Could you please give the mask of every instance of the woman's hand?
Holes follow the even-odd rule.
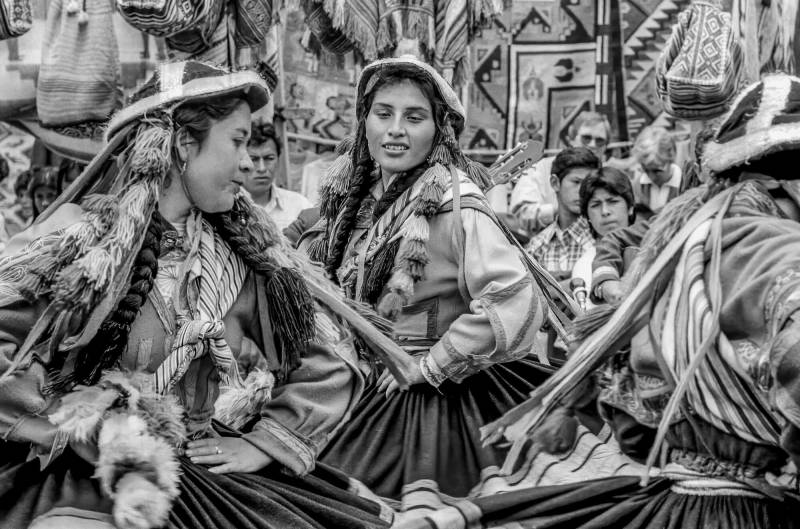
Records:
[[[242,472],[246,473],[259,471],[272,462],[272,458],[250,443],[240,438],[230,437],[219,437],[217,438],[207,438],[189,442],[185,453],[194,463],[211,466],[208,471],[221,474],[235,472]]]
[[[400,385],[388,369],[385,369],[378,380],[378,392],[384,392],[387,398],[391,396],[394,393],[400,390]],[[423,375],[418,362],[417,361],[409,363],[409,385],[413,385],[425,383],[427,382]]]
[[[603,299],[610,304],[619,304],[622,300],[624,295],[621,282],[617,280],[607,280],[602,283],[601,288]]]

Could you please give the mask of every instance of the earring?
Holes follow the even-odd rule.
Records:
[[[185,174],[188,162],[187,160],[183,160],[180,170],[181,175],[183,175]]]

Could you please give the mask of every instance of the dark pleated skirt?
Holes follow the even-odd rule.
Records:
[[[638,477],[615,477],[565,485],[538,487],[500,494],[465,502],[439,515],[416,519],[397,525],[395,529],[460,529],[509,525],[542,529],[796,529],[800,527],[800,519],[797,514],[800,502],[796,496],[789,496],[783,501],[737,496],[707,496],[680,494],[670,491],[672,481],[662,478],[656,479],[643,488]]]
[[[408,391],[395,393],[388,399],[378,391],[374,383],[365,391],[350,420],[322,454],[322,461],[365,483],[376,494],[389,498],[401,498],[403,485],[431,479],[437,483],[438,491],[451,496],[465,496],[480,479],[481,469],[502,463],[505,453],[495,447],[482,447],[479,428],[503,415],[507,410],[525,400],[533,389],[544,381],[548,375],[536,361],[524,359],[497,365],[471,376],[460,384],[446,382],[437,389],[427,384],[413,385]]]
[[[349,479],[336,470],[321,465],[312,473],[303,477],[294,477],[284,474],[276,464],[256,473],[214,474],[186,459],[182,459],[181,495],[174,502],[167,527],[177,529],[200,528],[273,529],[371,528],[388,527],[389,523],[380,518],[381,509],[378,504],[348,491]],[[92,478],[95,469],[69,449],[45,471],[40,471],[37,459],[25,463],[26,447],[13,443],[4,443],[0,448],[0,528],[26,528],[34,518],[56,507],[73,507],[89,511],[109,513],[112,508],[111,501],[101,495],[98,481]]]

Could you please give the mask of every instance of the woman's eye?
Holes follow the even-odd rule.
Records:
[[[381,119],[386,119],[390,117],[390,113],[386,111],[376,111],[375,114]]]
[[[423,117],[416,115],[412,115],[407,117],[408,120],[413,123],[419,123],[423,121],[424,119]]]

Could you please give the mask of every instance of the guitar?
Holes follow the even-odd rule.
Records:
[[[488,168],[488,170],[492,183],[489,189],[495,186],[517,181],[524,171],[525,171],[542,158],[544,147],[542,142],[533,140],[518,143],[515,147],[503,155]]]

